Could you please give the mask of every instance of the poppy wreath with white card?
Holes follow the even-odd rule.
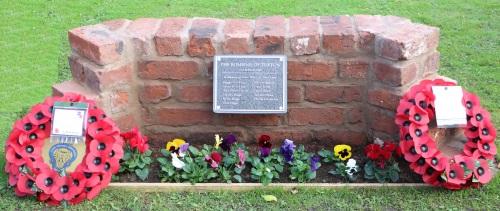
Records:
[[[101,189],[107,187],[111,180],[112,174],[117,173],[120,168],[119,162],[123,155],[123,140],[120,136],[120,131],[112,119],[106,116],[103,110],[97,108],[94,101],[85,98],[85,96],[73,93],[67,93],[60,97],[47,97],[43,103],[33,106],[28,114],[15,122],[11,133],[6,142],[6,163],[5,170],[9,175],[9,185],[13,187],[16,194],[20,196],[36,195],[37,199],[52,205],[60,205],[75,204],[87,199],[92,199],[100,193]],[[44,158],[42,148],[46,145],[55,144],[51,139],[51,131],[54,106],[54,102],[79,102],[88,104],[86,119],[86,128],[82,143],[83,147],[80,163],[75,162],[73,171],[60,170],[53,165],[52,156],[49,164]],[[71,157],[76,150],[64,142],[59,144],[64,148],[53,148],[57,153]],[[67,166],[67,161],[59,161],[58,166]]]
[[[410,166],[416,173],[422,175],[423,181],[436,187],[440,186],[450,189],[457,190],[470,187],[477,187],[490,181],[492,177],[491,169],[493,166],[493,161],[497,152],[497,147],[494,143],[497,133],[491,121],[491,115],[486,110],[481,107],[479,98],[463,89],[463,96],[461,104],[465,107],[467,124],[461,127],[468,140],[463,149],[462,153],[455,155],[451,158],[443,156],[432,137],[428,133],[428,123],[435,118],[435,104],[436,97],[433,93],[432,86],[456,86],[456,83],[445,81],[441,79],[434,80],[424,80],[414,86],[403,96],[397,109],[396,122],[400,130],[400,140],[399,144],[406,160],[411,163]]]

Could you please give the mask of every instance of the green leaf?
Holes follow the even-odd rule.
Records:
[[[191,152],[195,155],[198,155],[199,154],[199,150],[194,147],[190,145],[188,148],[190,152]]]
[[[316,171],[312,172],[314,171],[308,171],[305,176],[307,176],[305,177],[309,180],[316,178]]]
[[[386,177],[385,175],[378,172],[375,172],[375,176],[376,180],[380,183],[385,183],[386,181]]]
[[[265,172],[265,176],[270,179],[274,178],[273,177],[273,174],[270,172]]]
[[[239,182],[241,183],[242,181],[242,179],[240,175],[233,175],[233,178]]]
[[[370,162],[369,162],[365,165],[364,169],[365,173],[365,175],[371,175],[375,174],[373,172],[373,165],[369,165],[372,163]]]
[[[161,152],[164,156],[169,157],[171,155],[170,152],[165,149],[161,149]]]
[[[147,168],[143,169],[137,169],[135,170],[135,174],[138,176],[141,181],[143,181],[148,177],[149,173],[149,169]]]
[[[149,157],[143,157],[142,159],[144,163],[148,165],[152,163],[152,159]]]
[[[279,173],[283,172],[283,166],[278,164],[276,164],[275,167],[276,171],[281,172]]]
[[[335,175],[339,175],[339,173],[337,171],[333,170],[329,171],[330,174]]]
[[[251,174],[258,176],[261,176],[262,174],[262,172],[257,170],[258,169],[252,168],[251,170]]]
[[[158,157],[157,160],[160,164],[165,165],[168,163],[167,159],[163,157]]]
[[[122,159],[124,161],[126,161],[132,158],[132,152],[128,151],[125,151],[123,156]]]
[[[273,201],[277,202],[277,197],[276,197],[273,195],[263,195],[261,196],[265,199],[263,200],[270,202],[268,201]]]
[[[399,175],[397,171],[393,170],[392,170],[390,171],[389,172],[389,176],[392,182],[395,182],[399,180]]]
[[[147,152],[144,153],[145,156],[150,156],[152,153],[153,152],[149,149],[145,151]]]

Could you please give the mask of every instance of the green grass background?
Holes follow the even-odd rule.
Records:
[[[498,128],[500,124],[500,88],[499,53],[500,1],[486,0],[481,1],[437,0],[422,1],[376,0],[357,1],[309,0],[250,1],[236,0],[152,0],[146,1],[90,0],[86,1],[52,0],[0,0],[0,93],[0,157],[5,157],[4,144],[14,122],[32,106],[51,94],[51,85],[70,78],[67,57],[69,50],[67,30],[81,26],[95,24],[108,20],[123,18],[131,20],[143,17],[190,17],[243,18],[254,19],[260,16],[283,15],[287,17],[299,16],[373,14],[402,16],[416,22],[441,28],[439,49],[441,53],[441,66],[439,74],[455,79],[461,86],[480,97],[482,105],[492,113],[494,125]],[[291,195],[287,192],[278,190],[267,191],[259,190],[235,194],[228,192],[217,192],[205,194],[177,193],[157,193],[139,194],[127,191],[105,190],[94,201],[87,201],[70,209],[164,209],[168,208],[195,209],[251,209],[337,209],[423,209],[495,209],[500,203],[499,176],[483,188],[456,192],[430,188],[413,188],[365,190],[328,190],[312,189],[300,191],[298,195]],[[18,199],[6,185],[6,174],[0,173],[0,209],[46,209],[45,205],[30,199]],[[279,198],[278,203],[263,203],[260,194],[275,194]],[[5,161],[0,158],[0,166],[5,166]]]

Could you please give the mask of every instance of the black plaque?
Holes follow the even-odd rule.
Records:
[[[284,55],[214,55],[213,98],[213,112],[218,113],[286,113],[287,109],[287,57]]]

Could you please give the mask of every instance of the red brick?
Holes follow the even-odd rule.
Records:
[[[287,102],[290,103],[297,103],[301,101],[302,100],[301,93],[301,88],[300,86],[288,85],[287,90],[287,96],[288,94]]]
[[[338,53],[355,52],[355,32],[354,27],[351,23],[351,17],[347,15],[342,16],[324,16],[320,17],[320,22],[323,29],[323,47],[326,52],[333,53]]]
[[[123,52],[123,41],[119,38],[113,34],[103,26],[97,25],[93,25],[89,26],[86,26],[73,29],[68,32],[68,37],[70,44],[71,48],[79,53],[83,56],[91,61],[100,65],[105,65],[113,63],[121,60]]]
[[[217,30],[220,24],[220,20],[212,18],[204,18],[202,19],[194,19],[190,30],[189,31],[188,54],[193,57],[200,57],[211,56],[215,55],[216,51],[215,46],[215,39],[217,34]]]
[[[438,71],[440,66],[440,53],[436,51],[436,52],[427,57],[427,58],[424,62],[424,68],[423,77],[426,78],[435,74],[437,74]]]
[[[387,30],[388,27],[385,23],[383,16],[378,15],[374,16],[370,15],[354,15],[353,18],[359,35],[359,39],[358,44],[361,47],[369,47],[373,45],[373,40],[374,42],[375,35],[382,33]]]
[[[85,64],[88,62],[86,62],[80,57],[74,54],[73,54],[68,57],[69,62],[69,66],[71,71],[71,73],[73,79],[79,81],[77,82],[84,83],[85,81]]]
[[[138,74],[140,78],[147,79],[171,79],[182,80],[191,79],[197,76],[198,72],[198,64],[193,61],[147,61],[139,64],[139,72]]]
[[[317,16],[310,16],[306,17],[289,17],[289,27],[290,49],[294,55],[305,55],[314,54],[319,52],[320,42],[319,27],[318,23]]]
[[[294,141],[295,146],[296,145],[304,145],[310,143],[311,139],[311,132],[308,130],[291,129],[281,130],[263,130],[262,129],[255,131],[255,132],[253,136],[253,140],[248,141],[250,145],[251,144],[257,145],[259,137],[262,135],[266,135],[270,136],[273,147],[277,147],[278,148],[282,146],[286,138],[287,139]]]
[[[364,113],[362,108],[356,107],[352,107],[347,111],[346,118],[346,122],[348,122],[350,124],[363,125],[364,121]]]
[[[363,89],[363,86],[351,85],[353,86],[335,86],[315,85],[305,86],[305,100],[312,102],[319,103],[326,103],[330,102],[341,103],[345,103],[355,101],[361,101]]]
[[[115,19],[117,20],[113,20],[101,22],[101,24],[106,26],[109,30],[113,31],[117,31],[125,27],[127,27],[130,22],[129,20],[125,19]]]
[[[212,110],[200,109],[176,108],[165,108],[161,109],[156,109],[156,123],[158,124],[172,126],[179,126],[200,125],[208,125],[213,124],[214,120],[214,115]]]
[[[187,41],[187,36],[183,33],[186,29],[188,24],[189,18],[184,18],[178,17],[180,18],[166,18],[161,21],[160,27],[157,31],[155,36],[156,46],[157,52],[161,55],[167,56],[174,55],[180,56],[184,54],[184,50],[182,42],[185,35]]]
[[[141,93],[139,97],[141,102],[144,103],[157,103],[161,101],[162,100],[169,98],[171,95],[171,90],[169,85],[163,84],[150,84],[148,85],[144,85],[141,91]]]
[[[286,31],[285,28],[285,20],[284,16],[268,16],[266,17],[260,17],[256,19],[255,24],[255,30],[253,38],[254,43],[255,47],[255,54],[284,54],[285,36]]]
[[[404,60],[408,60],[430,51],[434,51],[436,49],[439,42],[439,29],[437,28],[419,24],[410,24],[405,27],[397,29],[389,33],[385,33],[376,39],[375,48],[375,53],[380,56],[396,61]]]
[[[289,108],[288,115],[288,125],[309,125],[307,124],[316,125],[340,125],[344,123],[343,118],[345,110],[344,108],[326,107],[328,108]]]
[[[213,100],[213,86],[211,85],[186,85],[180,88],[180,92],[179,101],[184,102],[212,102]]]
[[[140,113],[144,124],[147,125],[151,125],[155,123],[153,118],[154,110],[153,108],[141,107]]]
[[[110,102],[110,106],[112,113],[115,113],[120,112],[126,110],[129,104],[129,96],[127,92],[113,92],[112,94],[111,92]]]
[[[410,83],[416,79],[417,73],[417,68],[415,64],[410,64],[406,66],[402,67],[397,65],[393,65],[382,63],[378,61],[374,61],[374,73],[378,81],[385,84],[395,87],[399,87]]]
[[[291,80],[319,81],[327,81],[334,77],[335,65],[324,62],[318,62],[310,61],[306,62],[288,61],[288,79]]]
[[[396,111],[398,106],[399,106],[399,102],[402,98],[403,94],[399,92],[395,91],[395,92],[380,88],[376,89],[369,89],[368,92],[368,103],[374,105],[391,110]]]
[[[385,133],[389,134],[393,137],[398,137],[399,132],[399,128],[394,122],[396,117],[395,114],[397,112],[388,111],[380,109],[375,108],[371,107],[369,111],[370,111],[369,116],[371,124],[371,129]]]
[[[318,139],[322,146],[326,148],[327,147],[332,148],[336,145],[341,144],[347,144],[353,146],[362,146],[366,144],[366,137],[364,133],[363,132],[351,131],[340,131],[324,130],[320,130],[318,131],[313,131],[313,132],[315,139]]]
[[[231,126],[274,126],[279,124],[279,115],[275,114],[221,114],[220,116],[222,119],[224,125]]]
[[[133,65],[129,63],[115,68],[104,68],[98,67],[94,65],[87,65],[85,69],[85,80],[88,86],[98,92],[102,92],[113,86],[113,85],[126,83],[130,81],[132,77],[132,69]]]
[[[226,19],[225,22],[224,32],[225,40],[223,45],[223,49],[224,53],[229,54],[250,54],[249,44],[250,45],[252,29],[253,24],[251,20],[245,19]]]
[[[365,61],[360,61],[344,60],[339,62],[339,78],[347,78],[362,79],[366,78],[367,74],[369,70],[369,63]]]
[[[150,46],[153,42],[153,37],[156,32],[157,27],[160,23],[161,19],[151,18],[139,18],[128,25],[127,31],[130,37],[132,37],[132,41],[135,44],[137,51],[143,55],[148,55],[150,54],[149,50]]]
[[[136,126],[138,126],[138,122],[134,116],[132,114],[128,114],[128,115],[113,118],[117,126],[118,126],[122,133],[125,132],[129,131]]]

